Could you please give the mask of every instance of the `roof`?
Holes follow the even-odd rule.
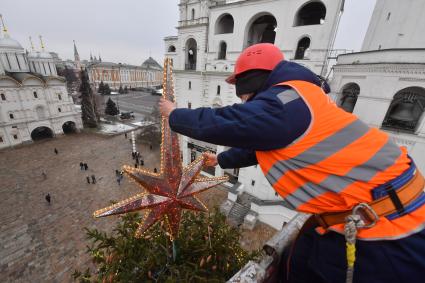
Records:
[[[150,57],[146,60],[145,60],[141,66],[143,67],[141,68],[146,68],[162,70],[162,66],[155,60],[151,57]]]
[[[23,48],[19,42],[11,38],[9,35],[5,34],[3,38],[0,38],[0,48],[6,48],[19,49],[23,49]]]
[[[7,76],[12,78],[22,84],[25,80],[32,78],[38,79],[44,83],[48,83],[46,82],[53,79],[57,79],[61,81],[65,82],[64,78],[59,76],[44,76],[40,74],[31,72],[7,72]]]
[[[51,55],[49,52],[47,52],[33,51],[28,54],[28,58],[32,58],[49,59],[53,59],[52,53]]]

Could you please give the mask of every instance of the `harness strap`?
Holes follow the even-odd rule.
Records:
[[[385,196],[379,199],[375,200],[368,204],[379,217],[386,216],[403,209],[411,203],[423,193],[424,191],[425,180],[421,173],[417,170],[415,175],[403,186],[396,191],[394,189]],[[330,212],[314,215],[319,225],[325,229],[333,225],[345,223],[345,218],[351,214],[351,210],[338,212]],[[374,216],[370,210],[363,210],[363,216],[365,220],[374,221]]]

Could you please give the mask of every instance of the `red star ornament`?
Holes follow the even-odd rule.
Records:
[[[207,178],[200,178],[199,174],[204,164],[204,157],[202,156],[191,163],[187,167],[183,168],[180,155],[178,135],[170,130],[168,120],[163,117],[162,122],[161,167],[160,173],[156,174],[149,171],[128,166],[123,167],[125,174],[149,193],[139,194],[97,211],[94,214],[95,217],[103,217],[137,211],[145,209],[150,209],[149,213],[145,214],[145,219],[140,223],[135,236],[139,237],[154,224],[163,218],[165,218],[168,224],[168,228],[171,239],[175,239],[178,234],[182,210],[185,209],[199,211],[207,211],[207,207],[195,196],[199,193],[228,180],[228,176]],[[172,97],[171,72],[171,64],[166,59],[164,70],[164,97]]]

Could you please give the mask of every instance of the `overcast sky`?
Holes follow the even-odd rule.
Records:
[[[91,51],[96,56],[100,55],[104,61],[120,62],[139,65],[151,55],[161,63],[164,54],[163,37],[171,35],[177,35],[178,9],[178,0],[74,0],[70,1],[62,0],[38,0],[34,1],[20,0],[1,0],[0,11],[3,16],[11,37],[19,41],[26,48],[30,49],[28,37],[32,36],[34,44],[39,48],[38,35],[42,34],[47,50],[57,52],[62,59],[73,59],[73,38],[76,42],[81,59],[88,59]],[[376,0],[346,0],[345,11],[341,20],[335,48],[343,48],[356,50],[360,49],[370,18]]]

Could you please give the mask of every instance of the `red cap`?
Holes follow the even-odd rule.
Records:
[[[251,46],[245,49],[239,56],[236,62],[233,74],[226,79],[226,82],[230,84],[235,84],[236,76],[246,71],[257,69],[264,70],[273,70],[280,61],[284,60],[284,56],[277,46],[273,44],[267,43],[259,43]]]

